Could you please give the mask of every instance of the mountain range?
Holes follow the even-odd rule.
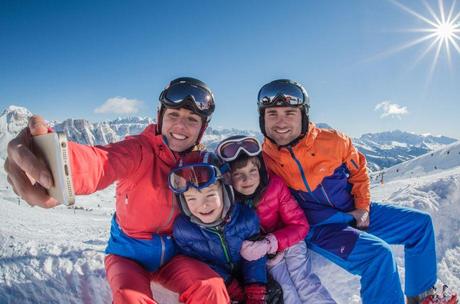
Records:
[[[437,150],[457,141],[456,139],[444,136],[420,135],[402,131],[397,130],[385,132],[364,134],[360,137],[352,139],[356,147],[367,157],[368,167],[371,171],[377,171],[417,157],[431,151]],[[102,145],[118,141],[129,135],[139,134],[147,125],[156,122],[151,117],[129,117],[127,118],[119,118],[109,121],[93,122],[83,119],[68,118],[62,121],[54,121],[49,124],[57,131],[65,132],[70,140],[89,145]],[[17,135],[20,130],[27,126],[27,120],[32,114],[27,108],[10,105],[0,115],[0,158],[6,158],[6,144]],[[260,140],[264,139],[260,131],[217,128],[211,126],[207,128],[202,141],[209,149],[214,149],[219,141],[229,136],[239,134],[255,136]],[[322,128],[332,128],[329,124],[322,123],[316,125]]]

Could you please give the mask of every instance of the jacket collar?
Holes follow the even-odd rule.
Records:
[[[178,153],[171,150],[166,143],[166,142],[162,135],[157,133],[156,130],[157,129],[155,124],[150,124],[140,135],[145,138],[146,138],[152,147],[156,156],[163,162],[167,164],[167,165],[171,167],[175,167],[180,157]]]

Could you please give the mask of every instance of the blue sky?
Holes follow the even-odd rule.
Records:
[[[364,133],[398,129],[419,133],[440,134],[460,138],[460,126],[458,122],[460,95],[460,54],[451,46],[450,64],[443,46],[434,70],[430,72],[436,51],[435,47],[420,60],[416,60],[430,44],[429,40],[397,52],[390,51],[427,33],[406,31],[415,28],[426,28],[428,24],[391,1],[371,0],[335,1],[71,1],[0,1],[0,109],[12,104],[23,106],[53,121],[71,117],[98,121],[128,115],[155,116],[158,96],[164,86],[175,77],[190,76],[202,79],[212,88],[216,97],[217,108],[211,125],[257,130],[256,94],[263,84],[277,78],[289,78],[302,82],[311,96],[311,120],[327,123],[354,137]],[[427,7],[420,1],[398,1],[411,10],[432,19]],[[427,0],[429,6],[439,15],[438,0]],[[109,107],[120,100],[128,107]],[[444,0],[445,11],[449,9],[452,1]],[[113,113],[110,109],[124,110],[124,113]],[[453,13],[460,11],[458,2]]]

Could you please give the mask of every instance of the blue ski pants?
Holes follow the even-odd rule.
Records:
[[[370,224],[366,232],[349,226],[353,219],[351,215],[339,212],[320,225],[312,227],[306,239],[308,246],[314,251],[327,258],[352,274],[361,276],[361,296],[363,304],[376,304],[385,303],[394,304],[405,303],[396,263],[389,244],[404,245],[405,269],[405,295],[410,296],[415,296],[427,290],[435,284],[437,278],[437,274],[434,232],[430,214],[415,209],[372,203],[370,209]]]

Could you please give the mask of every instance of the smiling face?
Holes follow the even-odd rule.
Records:
[[[221,183],[218,182],[200,190],[191,187],[183,194],[190,212],[203,223],[208,224],[212,223],[219,219],[222,215],[223,207],[223,192]]]
[[[175,109],[167,108],[163,115],[162,126],[161,131],[163,136],[166,137],[169,148],[173,151],[178,152],[184,151],[194,146],[199,136],[202,125],[202,120],[200,116],[187,109],[181,108]]]
[[[257,165],[257,161],[258,161],[257,157],[252,157],[247,160],[245,165],[239,168],[232,168],[231,176],[232,180],[232,185],[236,191],[244,195],[253,195],[260,183],[260,179],[259,168]]]
[[[276,142],[276,144],[280,146],[288,144],[297,138],[301,135],[302,123],[302,117],[301,110],[297,107],[272,107],[266,109],[264,114],[265,126],[265,131],[268,137]]]

